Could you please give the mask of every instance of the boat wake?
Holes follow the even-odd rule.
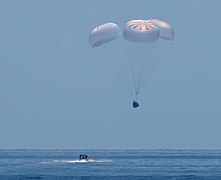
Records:
[[[56,163],[60,164],[58,163],[63,164],[71,164],[86,163],[107,163],[112,162],[111,160],[103,159],[98,160],[90,159],[86,160],[84,159],[80,160],[76,159],[77,160],[56,160],[45,162],[39,162],[42,164],[47,164]]]

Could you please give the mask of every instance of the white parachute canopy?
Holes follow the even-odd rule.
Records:
[[[156,26],[158,27],[160,33],[160,37],[168,40],[173,40],[175,35],[175,33],[173,27],[171,25],[164,21],[159,19],[149,19],[148,22],[150,22]]]
[[[118,26],[117,24],[110,22],[108,23],[107,23],[99,25],[92,30],[89,37],[89,40],[91,47],[98,47],[106,43],[110,42],[115,39],[116,39],[122,35],[121,30]]]

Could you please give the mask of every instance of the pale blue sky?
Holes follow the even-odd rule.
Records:
[[[49,0],[0,0],[0,148],[221,148],[221,70],[220,30],[221,26],[221,0],[203,0],[199,1],[187,0],[183,1],[171,0],[141,0],[131,1],[121,0],[117,1],[91,0],[67,0],[63,1]],[[131,107],[132,99],[115,76],[102,62],[100,57],[104,57],[110,60],[115,56],[105,55],[106,51],[95,51],[89,46],[88,37],[93,27],[101,23],[112,21],[117,23],[122,27],[128,21],[134,19],[147,19],[150,18],[157,18],[166,20],[172,24],[176,32],[175,40],[171,44],[165,56],[144,87],[139,97],[141,106],[136,110]],[[115,54],[121,53],[118,49]]]

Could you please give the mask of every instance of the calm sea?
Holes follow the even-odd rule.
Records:
[[[0,150],[0,179],[6,180],[9,179],[14,179],[29,180],[40,179],[44,180],[51,179],[64,180],[68,179],[73,180],[184,180],[190,180],[194,179],[199,180],[221,180],[221,150],[26,150],[23,149],[19,150]],[[89,157],[89,162],[81,162],[77,159],[80,153],[86,153]]]

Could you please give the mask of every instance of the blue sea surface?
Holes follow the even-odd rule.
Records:
[[[190,180],[194,179],[199,180],[221,180],[221,150],[87,150],[28,150],[24,149],[14,150],[2,150],[0,152],[0,179],[6,180],[11,179],[31,180],[36,179],[49,180],[47,179],[70,180],[184,180]],[[78,160],[79,154],[86,154],[90,157],[88,162]]]

